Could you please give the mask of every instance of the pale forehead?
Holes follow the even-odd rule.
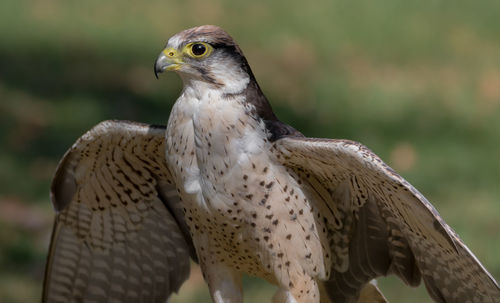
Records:
[[[180,34],[176,34],[169,39],[167,43],[167,47],[177,49],[182,45],[185,40],[182,38]]]
[[[231,45],[235,45],[235,43],[231,36],[225,32],[222,28],[216,26],[210,25],[205,25],[199,27],[191,28],[178,33],[173,36],[169,39],[167,43],[167,47],[180,48],[184,44],[192,42],[197,42],[199,41],[214,44]]]

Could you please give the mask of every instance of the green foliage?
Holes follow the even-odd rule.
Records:
[[[106,119],[126,119],[165,125],[171,107],[181,88],[180,80],[173,74],[154,80],[152,64],[168,37],[182,29],[201,24],[220,24],[237,39],[280,118],[310,136],[353,139],[362,142],[377,153],[427,196],[495,277],[500,278],[500,212],[499,161],[500,149],[500,2],[491,0],[449,2],[438,0],[412,2],[396,0],[376,1],[319,1],[315,3],[294,0],[284,1],[126,1],[4,0],[0,4],[0,296],[3,302],[39,302],[44,263],[53,216],[48,195],[49,183],[58,160],[77,138],[97,122]],[[429,301],[422,287],[415,292],[392,279],[381,279],[380,283],[391,302],[416,302]],[[207,292],[199,273],[195,272],[174,302],[207,302]],[[274,288],[255,279],[246,279],[245,284],[247,302],[268,301]]]

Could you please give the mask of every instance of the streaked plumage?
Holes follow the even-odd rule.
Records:
[[[76,142],[60,163],[52,187],[52,200],[57,212],[44,285],[44,302],[60,302],[90,300],[97,302],[163,302],[187,279],[189,256],[198,261],[215,302],[241,302],[241,273],[253,274],[279,286],[274,302],[321,302],[358,302],[385,301],[370,280],[393,273],[410,285],[418,285],[423,280],[432,298],[438,302],[500,302],[500,291],[496,282],[423,196],[364,146],[353,141],[305,138],[296,130],[278,120],[260,89],[241,50],[227,33],[215,26],[203,26],[184,31],[172,37],[155,64],[155,73],[173,69],[183,78],[184,88],[172,111],[166,128],[129,122],[109,121],[99,124]]]

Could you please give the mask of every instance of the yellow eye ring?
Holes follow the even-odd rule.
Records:
[[[186,48],[188,55],[194,58],[201,58],[207,56],[212,52],[213,48],[208,43],[202,42],[195,42],[187,45]]]

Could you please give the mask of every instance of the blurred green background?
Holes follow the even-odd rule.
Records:
[[[256,76],[280,118],[309,136],[353,139],[366,144],[426,195],[495,277],[500,278],[500,71],[500,1],[494,1],[336,1],[200,1],[1,0],[0,8],[0,301],[5,302],[39,302],[45,260],[53,216],[48,194],[50,180],[59,159],[78,137],[102,119],[126,119],[165,125],[171,107],[181,88],[181,82],[175,74],[164,75],[158,82],[153,75],[153,63],[169,36],[185,28],[203,24],[218,24],[229,31],[244,50]],[[430,302],[423,288],[409,289],[393,278],[386,278],[379,281],[390,302]],[[199,271],[195,266],[192,276],[172,302],[207,302],[209,298]],[[250,277],[245,280],[246,302],[269,301],[274,288]]]

